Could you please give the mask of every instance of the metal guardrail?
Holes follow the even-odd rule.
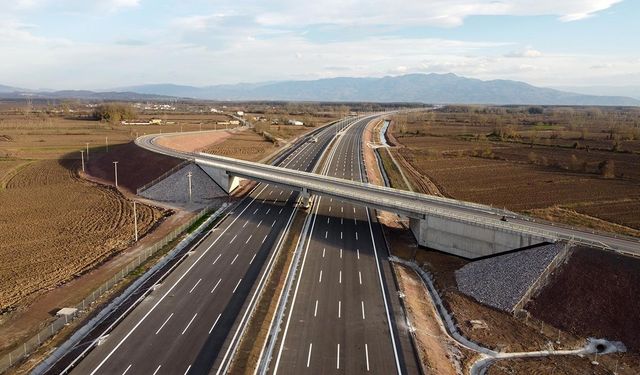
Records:
[[[111,278],[89,294],[79,303],[73,307],[77,310],[73,314],[59,317],[49,323],[35,335],[1,358],[0,359],[0,373],[3,373],[16,364],[20,362],[40,347],[41,344],[45,342],[77,318],[86,314],[89,310],[99,299],[107,294],[115,286],[146,261],[169,243],[174,240],[186,230],[209,212],[207,209],[201,211],[187,222],[183,224],[151,246],[145,249],[139,254],[137,258],[126,265]]]

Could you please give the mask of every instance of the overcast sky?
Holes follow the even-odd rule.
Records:
[[[172,83],[202,86],[210,84],[310,79],[344,76],[354,77],[396,75],[414,72],[452,73],[482,79],[516,79],[543,86],[640,85],[640,0],[394,0],[179,0],[0,0],[0,84],[29,88],[74,89],[101,89],[148,83]]]

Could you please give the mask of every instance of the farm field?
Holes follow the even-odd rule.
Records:
[[[395,116],[391,126],[391,141],[399,145],[393,152],[431,180],[444,195],[458,199],[477,202],[527,213],[550,220],[632,235],[640,236],[640,114],[637,109],[539,108],[531,109],[526,107],[445,107],[434,112]]]

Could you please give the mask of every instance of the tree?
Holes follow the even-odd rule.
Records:
[[[125,120],[131,120],[136,118],[137,114],[133,107],[125,104],[115,103],[108,103],[97,106],[94,110],[93,113],[93,118],[100,121],[105,121],[115,123]]]

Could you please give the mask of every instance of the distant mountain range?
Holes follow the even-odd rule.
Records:
[[[394,77],[372,78],[337,78],[303,81],[288,81],[248,84],[220,85],[199,87],[169,84],[155,84],[125,87],[104,92],[92,91],[65,91],[22,94],[27,95],[103,100],[144,100],[168,98],[190,98],[194,99],[243,101],[248,100],[354,102],[410,102],[444,104],[502,104],[545,105],[593,105],[640,106],[640,100],[629,97],[617,96],[601,96],[580,94],[547,88],[536,87],[523,82],[507,80],[494,80],[486,81],[458,76],[454,74],[435,74],[412,74]],[[16,92],[9,94],[0,86],[0,96],[21,94]]]

